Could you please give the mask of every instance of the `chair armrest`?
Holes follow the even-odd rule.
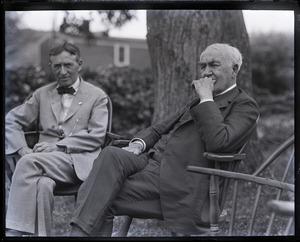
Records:
[[[285,182],[280,181],[271,179],[269,178],[259,177],[255,175],[251,175],[243,173],[230,171],[216,169],[214,168],[210,168],[195,166],[187,166],[187,170],[191,172],[199,173],[218,176],[228,178],[241,180],[249,182],[253,182],[257,184],[265,185],[275,187],[289,191],[294,192],[294,184],[292,184]]]
[[[20,155],[16,152],[11,154],[6,154],[5,157],[8,158],[20,158]]]
[[[120,135],[110,132],[106,132],[106,136],[113,140],[114,139],[124,139],[124,137]]]
[[[293,216],[295,211],[295,205],[293,201],[284,201],[276,200],[272,200],[268,202],[268,206],[272,211],[281,215],[289,216]]]
[[[131,140],[114,140],[112,143],[113,146],[124,147],[124,146],[128,146],[130,141]]]
[[[124,136],[109,132],[107,132],[107,138],[105,138],[109,140],[108,145],[112,146],[116,146],[121,147],[128,146],[128,145],[130,141],[130,139],[126,139]]]
[[[204,152],[203,155],[206,159],[217,161],[225,162],[238,161],[243,160],[245,158],[245,154],[241,153],[243,154],[226,153],[216,153]]]

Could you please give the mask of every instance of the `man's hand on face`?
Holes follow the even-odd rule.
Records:
[[[194,80],[192,83],[193,87],[194,85],[195,91],[196,91],[200,98],[200,100],[207,99],[213,99],[213,94],[214,86],[216,82],[216,81],[209,77],[205,77],[198,80]]]

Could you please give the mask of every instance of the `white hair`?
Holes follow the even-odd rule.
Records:
[[[237,65],[238,68],[237,71],[238,73],[242,65],[242,61],[243,59],[242,55],[239,50],[235,47],[231,46],[228,44],[219,43],[215,43],[215,44],[210,45],[205,49],[212,48],[213,48],[220,52],[224,59],[230,62],[228,64],[232,66]]]

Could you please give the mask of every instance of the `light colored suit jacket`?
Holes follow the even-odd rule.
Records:
[[[35,91],[30,99],[23,104],[13,109],[6,115],[5,130],[5,142],[6,154],[11,154],[16,152],[21,148],[27,145],[23,130],[33,124],[39,118],[40,133],[39,142],[49,142],[65,148],[65,151],[70,154],[73,160],[75,171],[79,179],[84,181],[92,168],[93,162],[97,157],[101,151],[101,146],[104,142],[108,122],[107,97],[106,93],[98,87],[86,82],[81,79],[79,88],[74,98],[66,118],[62,126],[65,137],[63,139],[59,138],[61,131],[58,126],[58,122],[61,105],[61,96],[56,91],[57,83],[52,83],[40,88]]]
[[[214,165],[202,156],[205,151],[212,152],[232,152],[240,148],[249,138],[251,134],[247,131],[255,124],[259,114],[257,103],[243,91],[236,87],[229,92],[215,98],[213,102],[205,102],[199,105],[199,99],[195,100],[189,104],[179,112],[172,115],[144,130],[138,133],[135,138],[143,139],[146,144],[146,151],[153,147],[163,134],[167,134],[174,126],[185,112],[190,113],[190,118],[184,122],[174,131],[169,139],[163,152],[160,168],[160,196],[161,206],[165,224],[171,231],[175,231],[179,233],[194,233],[201,232],[201,227],[209,225],[209,180],[207,175],[194,174],[186,170],[187,165],[192,165],[204,167],[211,167]]]

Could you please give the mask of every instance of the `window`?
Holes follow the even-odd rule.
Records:
[[[130,65],[130,46],[127,44],[122,44],[118,43],[114,45],[114,65],[118,67],[121,67]]]
[[[124,63],[125,59],[125,51],[124,46],[120,46],[119,49],[119,61],[120,63]]]

